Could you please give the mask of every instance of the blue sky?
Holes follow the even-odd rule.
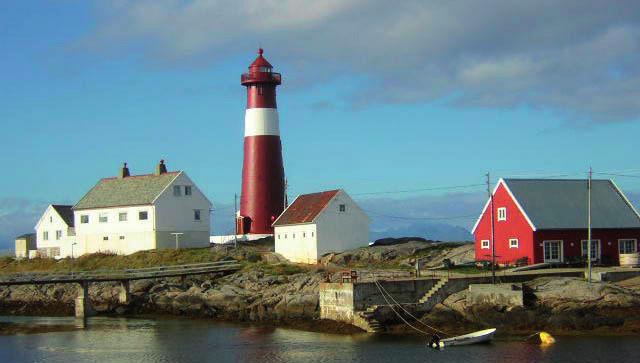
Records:
[[[216,1],[136,1],[132,2],[10,1],[0,14],[0,124],[0,161],[6,176],[0,179],[0,209],[11,210],[14,202],[75,203],[99,178],[115,175],[121,162],[128,161],[133,174],[150,172],[159,159],[165,159],[170,169],[184,169],[217,205],[228,206],[240,188],[245,92],[238,79],[262,45],[268,60],[284,75],[278,98],[286,172],[292,195],[342,186],[351,194],[483,183],[487,170],[497,177],[569,174],[581,178],[591,164],[596,171],[640,172],[638,150],[640,91],[638,6],[631,1],[600,9],[604,1],[557,4],[553,2],[495,2],[504,18],[496,22],[493,14],[464,1],[408,3],[388,10],[385,2],[280,3],[277,9],[256,1],[240,2],[230,11]],[[452,208],[402,207],[410,197],[457,204],[460,196],[443,190],[422,193],[361,196],[379,211],[394,202],[396,215],[442,217],[455,213],[473,213]],[[640,178],[622,177],[615,179],[624,190],[634,195],[640,191]],[[482,186],[466,190],[481,204]],[[582,13],[589,16],[577,22],[563,15]],[[468,227],[473,221],[469,219],[453,223]],[[460,20],[453,29],[447,18]],[[367,17],[377,24],[369,29]]]

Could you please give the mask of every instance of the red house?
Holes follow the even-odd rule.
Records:
[[[587,250],[588,202],[588,180],[532,179],[500,179],[493,192],[493,208],[489,199],[472,230],[475,242],[475,256],[477,261],[491,261],[491,211],[493,210],[494,218],[495,259],[497,264],[512,265],[519,263],[529,264],[547,262],[552,263],[579,262],[586,257]],[[640,238],[640,216],[633,206],[612,180],[592,180],[591,200],[592,230],[591,256],[593,262],[605,264],[614,264],[618,263],[620,253],[633,253],[638,251],[638,242]]]

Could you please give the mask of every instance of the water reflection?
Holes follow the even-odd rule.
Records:
[[[569,337],[559,337],[557,343],[545,348],[516,339],[497,341],[492,344],[450,348],[443,351],[437,351],[426,348],[425,340],[417,337],[376,336],[367,334],[337,335],[316,333],[264,326],[252,326],[221,324],[206,320],[99,318],[89,318],[86,329],[27,335],[0,336],[0,362],[59,362],[67,363],[79,361],[114,362],[252,362],[365,362],[370,363],[394,361],[411,362],[483,362],[490,361],[513,362],[582,362],[613,361],[640,361],[640,337],[609,337],[605,338]],[[0,321],[9,321],[44,325],[75,324],[74,318],[40,318],[0,317]]]

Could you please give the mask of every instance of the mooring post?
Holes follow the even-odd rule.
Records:
[[[120,304],[129,304],[131,299],[130,294],[130,281],[128,280],[122,280],[124,281],[120,281],[121,288],[118,296],[118,300]]]
[[[80,287],[78,294],[75,300],[75,314],[76,318],[81,318],[83,319],[92,315],[94,315],[94,311],[91,305],[88,292],[89,285],[89,281],[83,281],[79,283]]]

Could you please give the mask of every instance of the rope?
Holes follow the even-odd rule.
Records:
[[[386,293],[393,302],[403,311],[416,321],[426,327],[436,332],[438,332],[444,335],[449,336],[451,335],[439,329],[433,327],[425,323],[416,317],[407,310],[387,291],[384,288],[377,280],[373,274],[372,272],[371,274],[373,279],[376,284],[383,295],[383,298],[385,293]]]
[[[430,334],[418,328],[417,328],[411,324],[398,313],[393,306],[389,301],[380,288],[380,287],[377,282],[377,281],[374,280],[375,283],[382,295],[385,300],[395,314],[406,324],[413,329],[427,336],[431,335]]]

